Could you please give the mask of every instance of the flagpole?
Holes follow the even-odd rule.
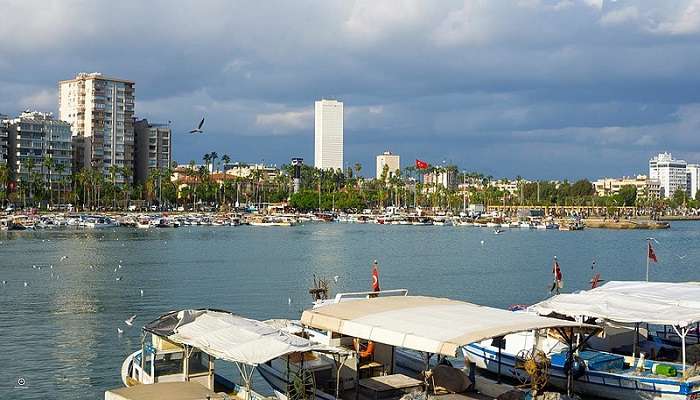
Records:
[[[650,239],[647,239],[646,259],[646,281],[649,282],[649,253],[650,243]]]

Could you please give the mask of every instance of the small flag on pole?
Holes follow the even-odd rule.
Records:
[[[420,170],[427,169],[429,168],[429,164],[427,162],[417,159],[415,160],[416,164],[416,168]]]
[[[648,259],[656,263],[657,261],[658,263],[657,257],[653,248],[650,241],[648,243]]]
[[[591,280],[591,289],[596,289],[594,288],[598,287],[600,280],[600,273],[596,273],[592,279]]]

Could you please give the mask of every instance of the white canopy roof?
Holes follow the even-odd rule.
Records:
[[[700,284],[692,282],[688,283],[679,283],[624,281],[611,281],[597,288],[572,294],[560,294],[530,307],[529,309],[541,315],[559,314],[571,317],[593,317],[619,323],[647,323],[685,327],[700,320]]]
[[[175,315],[163,316],[161,320],[173,320],[177,321],[173,328],[161,333],[174,343],[185,344],[199,349],[220,359],[252,365],[257,365],[289,353],[314,350],[317,346],[308,340],[280,330],[260,321],[244,318],[224,311],[202,310],[181,310]],[[156,327],[151,332],[159,333]]]
[[[486,339],[512,333],[536,329],[556,327],[577,327],[597,329],[593,326],[569,321],[538,316],[532,313],[519,313],[442,298],[415,296],[400,297],[380,297],[335,304],[305,311],[302,316],[302,323],[308,326],[399,347],[451,356],[455,356],[459,347]]]

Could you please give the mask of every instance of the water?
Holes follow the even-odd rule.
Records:
[[[408,288],[412,294],[443,296],[502,308],[514,303],[531,303],[547,297],[551,279],[551,258],[558,255],[564,276],[565,291],[587,288],[593,259],[604,279],[644,280],[646,237],[653,235],[661,244],[655,245],[660,264],[652,266],[652,280],[683,281],[700,279],[697,269],[700,258],[700,223],[675,222],[669,231],[641,231],[586,230],[578,232],[541,231],[513,229],[497,236],[488,228],[318,224],[290,228],[218,227],[138,230],[123,228],[104,230],[64,230],[0,233],[0,279],[9,281],[0,288],[0,399],[102,399],[104,390],[121,386],[119,371],[123,358],[140,347],[140,326],[172,309],[206,307],[226,309],[254,318],[299,317],[300,311],[311,303],[307,291],[314,273],[330,279],[339,276],[333,291],[368,290],[370,282],[370,263],[376,258],[380,264],[382,288]],[[137,313],[134,328],[129,329],[122,321]],[[14,388],[19,377],[26,381],[24,388]],[[126,331],[119,337],[117,326]]]

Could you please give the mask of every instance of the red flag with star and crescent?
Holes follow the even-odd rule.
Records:
[[[429,164],[427,162],[417,159],[415,160],[416,164],[416,168],[420,170],[427,169],[429,168]]]
[[[656,263],[657,261],[658,263],[657,257],[653,248],[650,242],[648,244],[648,259]]]
[[[380,290],[379,279],[379,273],[376,262],[374,263],[372,267],[372,291],[377,292],[381,291]]]

